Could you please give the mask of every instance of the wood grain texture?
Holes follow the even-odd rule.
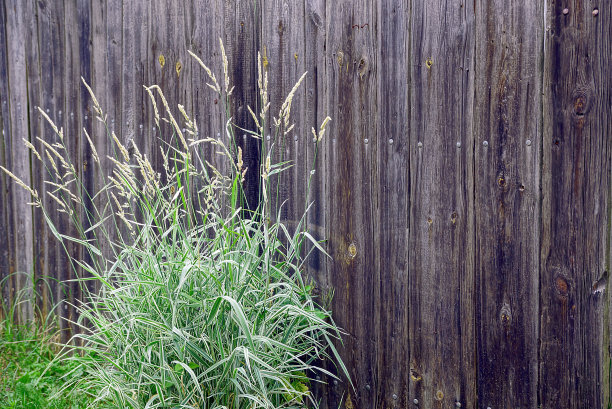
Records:
[[[7,12],[6,25],[7,73],[9,79],[7,96],[9,127],[5,128],[4,140],[5,144],[7,164],[14,174],[27,185],[31,184],[30,162],[28,149],[23,145],[23,138],[29,139],[28,116],[28,94],[26,68],[26,11],[24,2],[15,1],[6,3]],[[19,291],[22,302],[18,306],[16,312],[18,320],[24,323],[33,316],[31,277],[33,263],[32,250],[33,246],[32,225],[32,209],[24,204],[31,201],[31,195],[11,182],[8,187],[7,202],[9,206],[12,229],[8,231],[13,234],[9,236],[13,253],[13,259],[9,261],[9,273],[17,272],[21,274],[14,276],[14,291]]]
[[[11,304],[13,283],[10,275],[13,269],[14,251],[10,238],[14,235],[12,222],[10,201],[9,200],[9,188],[13,183],[10,179],[3,171],[0,175],[0,247],[0,278],[2,284],[0,287],[0,295],[2,298],[2,305],[7,306]],[[3,79],[0,83],[0,127],[2,134],[2,142],[0,145],[0,165],[6,167],[10,166],[11,157],[10,150],[7,146],[6,139],[10,132],[10,120],[8,98],[8,54],[6,35],[6,30],[7,12],[13,12],[6,9],[6,5],[4,2],[0,7],[0,20],[3,24],[0,28],[0,78]],[[0,317],[4,318],[6,313],[3,307],[0,311]]]
[[[475,92],[474,108],[475,156],[475,267],[478,279],[478,296],[476,313],[478,340],[478,398],[483,406],[537,408],[539,299],[540,181],[541,118],[534,114],[541,105],[541,80],[543,6],[531,1],[517,2],[506,14],[497,11],[505,6],[502,2],[478,3],[476,11]]]
[[[224,19],[225,46],[228,60],[230,89],[235,86],[230,103],[229,110],[233,123],[244,129],[255,129],[255,124],[246,106],[258,100],[257,79],[257,52],[260,46],[261,20],[261,5],[257,2],[246,2],[238,0],[227,0],[225,4]],[[260,176],[259,169],[261,150],[259,141],[236,129],[233,144],[235,153],[238,147],[242,148],[244,166],[251,170],[245,175],[244,194],[246,201],[243,207],[253,209],[257,208],[259,197],[259,184]],[[224,77],[218,75],[219,82],[223,88]]]
[[[343,399],[348,406],[348,399],[362,407],[377,407],[377,385],[386,381],[378,378],[377,367],[378,330],[379,317],[375,302],[380,277],[377,269],[376,228],[377,162],[376,95],[377,83],[375,9],[369,1],[338,1],[326,3],[326,58],[325,97],[328,114],[333,120],[322,148],[327,166],[325,170],[325,193],[327,197],[325,212],[327,248],[334,262],[327,264],[328,283],[334,290],[332,306],[337,323],[347,332],[341,354],[349,369],[353,383],[359,388],[370,387],[370,392],[359,396],[357,400],[346,382],[332,385],[326,392],[328,407],[336,407]],[[363,30],[353,29],[354,24],[365,25]]]
[[[376,25],[377,31],[377,53],[375,57],[377,81],[377,111],[376,116],[377,136],[376,140],[377,194],[375,221],[376,230],[371,240],[376,244],[376,267],[379,278],[373,299],[377,309],[378,327],[376,381],[377,407],[410,407],[416,395],[411,394],[410,368],[409,317],[412,310],[408,303],[410,283],[409,261],[412,250],[406,245],[410,240],[410,178],[411,174],[410,139],[412,123],[410,116],[411,91],[410,26],[410,5],[408,1],[378,1]],[[369,70],[361,60],[358,64],[358,70]],[[364,395],[369,392],[361,386]]]
[[[474,11],[471,2],[450,4],[444,1],[415,2],[411,10],[411,47],[410,196],[409,316],[410,371],[411,375],[410,394],[426,407],[449,407],[457,403],[469,408],[476,407],[475,321],[473,312],[475,300],[473,191],[473,126],[472,109],[474,90]]]
[[[544,75],[542,191],[542,232],[540,290],[541,306],[539,398],[543,408],[604,407],[609,404],[609,338],[604,324],[609,313],[608,297],[592,293],[592,285],[603,274],[608,251],[605,240],[609,218],[610,164],[612,153],[610,115],[612,64],[611,24],[612,4],[608,2],[547,1],[546,28],[544,47]]]
[[[246,105],[258,110],[256,51],[265,57],[272,103],[267,126],[302,72],[309,71],[292,104],[293,130],[276,141],[276,158],[292,160],[295,166],[277,181],[280,196],[289,199],[280,218],[294,229],[308,201],[315,201],[306,220],[314,237],[325,240],[331,259],[317,254],[308,261],[307,273],[316,280],[319,296],[335,291],[331,306],[336,322],[348,332],[339,348],[352,376],[354,389],[344,380],[312,385],[323,408],[405,408],[487,407],[556,408],[606,407],[610,401],[610,305],[612,293],[591,294],[592,283],[611,267],[612,217],[612,96],[611,91],[612,5],[601,1],[503,1],[449,2],[445,0],[301,0],[76,1],[24,0],[0,4],[0,164],[15,171],[42,194],[49,188],[41,182],[47,170],[35,162],[21,142],[26,137],[41,151],[37,136],[57,140],[35,108],[41,106],[69,137],[69,151],[88,187],[99,188],[101,175],[112,169],[105,156],[113,154],[105,128],[94,118],[89,96],[78,80],[82,75],[91,85],[108,116],[109,128],[125,143],[134,140],[160,170],[159,142],[177,143],[168,124],[155,132],[150,102],[141,85],[160,84],[175,115],[179,102],[197,118],[201,136],[225,138],[225,122],[230,116],[239,127],[254,128]],[[46,276],[63,280],[74,277],[63,249],[44,224],[39,212],[24,211],[28,195],[0,174],[0,280],[15,271],[33,271],[43,313],[59,300],[74,302],[81,296],[78,286],[38,280]],[[210,80],[186,50],[197,53],[224,83],[219,37],[223,40],[229,61],[233,101],[225,113],[217,95],[205,85]],[[250,207],[256,206],[261,159],[260,142],[237,132],[234,142],[243,149]],[[28,280],[12,277],[2,288],[2,298],[9,303]],[[328,115],[333,119],[317,151],[310,132]],[[101,170],[93,166],[91,151],[82,138],[82,127],[88,129],[103,163]],[[228,163],[203,144],[199,153],[223,171]],[[57,214],[54,200],[44,199],[59,227],[69,232],[68,218]],[[62,318],[77,318],[68,304],[57,311]],[[304,189],[317,152],[310,194]],[[20,320],[32,317],[32,309],[21,311]]]

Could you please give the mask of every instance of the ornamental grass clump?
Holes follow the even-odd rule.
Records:
[[[241,149],[233,143],[236,126],[228,116],[225,137],[201,136],[196,122],[180,104],[174,114],[159,86],[146,86],[159,133],[171,128],[173,142],[160,144],[164,169],[156,169],[133,141],[125,145],[107,124],[107,118],[90,87],[86,83],[98,121],[102,122],[115,155],[107,157],[113,168],[107,169],[89,134],[83,129],[83,137],[104,180],[97,192],[88,192],[76,165],[70,160],[63,131],[41,110],[57,137],[53,143],[40,139],[41,150],[29,143],[28,147],[48,170],[47,192],[37,192],[3,169],[31,192],[33,206],[40,207],[53,234],[62,243],[83,246],[87,258],[70,258],[87,298],[78,306],[80,333],[73,336],[66,356],[77,363],[80,377],[70,378],[64,390],[90,394],[102,406],[125,408],[288,408],[318,405],[310,390],[317,374],[334,375],[318,364],[329,358],[345,376],[349,376],[332,342],[342,334],[333,321],[330,312],[314,300],[311,285],[303,276],[306,247],[323,250],[306,229],[305,216],[292,231],[279,220],[281,197],[271,198],[271,179],[287,167],[288,163],[270,163],[279,142],[292,127],[290,120],[291,103],[303,76],[292,90],[275,118],[269,111],[267,75],[259,59],[259,109],[248,108],[257,127],[247,133],[261,140],[261,169],[245,169]],[[222,101],[228,115],[231,92],[226,55],[223,49],[224,83],[221,88],[213,72],[195,55],[191,54],[210,77],[209,85]],[[242,208],[244,172],[258,172],[260,182],[259,205],[253,210]],[[59,211],[68,215],[77,234],[69,235],[55,226],[44,197],[51,198]],[[211,144],[223,157],[230,172],[222,173],[202,156],[201,144]],[[321,143],[328,117],[320,128],[312,131],[314,144]],[[276,136],[270,141],[263,137],[269,116]],[[90,290],[92,280],[98,284],[96,291]]]

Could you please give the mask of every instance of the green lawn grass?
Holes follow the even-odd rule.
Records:
[[[59,359],[54,360],[58,353],[58,349],[53,342],[53,338],[50,334],[28,328],[19,328],[5,323],[0,330],[0,408],[5,409],[78,409],[87,407],[88,401],[86,397],[64,396],[54,397],[64,383],[63,376],[76,368],[74,361]]]

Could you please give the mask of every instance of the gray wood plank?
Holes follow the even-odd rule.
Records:
[[[248,112],[247,105],[257,100],[258,92],[255,85],[257,81],[257,52],[259,48],[261,16],[261,7],[254,2],[244,2],[237,0],[226,0],[224,11],[224,22],[225,44],[230,71],[229,76],[231,86],[235,87],[229,110],[235,124],[245,129],[255,129],[254,122]],[[259,198],[260,176],[259,171],[260,155],[261,151],[259,141],[246,135],[240,131],[236,131],[234,143],[236,152],[238,146],[242,148],[244,165],[252,171],[247,172],[243,186],[246,200],[244,207],[248,209],[254,209],[257,205]],[[218,83],[223,84],[224,80],[221,76]]]
[[[58,120],[59,111],[63,111],[63,85],[59,71],[63,65],[61,50],[63,50],[63,36],[59,31],[63,25],[59,23],[59,13],[54,3],[37,2],[37,22],[40,80],[40,101],[38,105],[52,120]],[[55,237],[46,226],[37,232],[43,239],[43,251],[44,259],[41,274],[49,279],[49,283],[47,296],[50,306],[60,303],[64,295],[63,290],[64,286],[58,279],[61,265],[65,265],[65,254]],[[58,139],[45,119],[38,112],[35,117],[40,123],[40,131],[36,136],[50,143],[55,143]],[[45,195],[43,202],[54,222],[57,222],[57,204],[46,193],[49,189],[48,185],[41,188],[41,195]],[[58,181],[47,158],[45,158],[46,165],[43,165],[44,171],[40,174],[41,180],[36,182],[41,184],[43,179]],[[39,152],[44,155],[45,149],[43,144],[37,140],[34,144]],[[60,306],[56,312],[60,318],[64,307]],[[62,329],[65,322],[60,319],[58,323]]]
[[[379,273],[379,295],[375,290],[373,297],[379,312],[377,352],[377,377],[379,381],[375,392],[382,407],[411,407],[415,398],[410,392],[409,315],[411,311],[408,301],[409,284],[409,259],[411,250],[407,245],[409,240],[410,162],[410,97],[410,5],[408,1],[383,1],[378,3],[378,17],[376,26],[378,33],[376,63],[378,67],[377,102],[378,108],[376,113],[378,132],[376,143],[377,180],[376,232],[371,241],[378,247],[377,266]],[[357,61],[358,71],[364,62]],[[369,392],[360,385],[364,394]],[[368,70],[367,64],[363,69]]]
[[[605,239],[610,221],[610,164],[612,149],[610,134],[611,40],[612,27],[609,17],[612,13],[612,3],[571,1],[562,3],[547,1],[545,15],[543,132],[541,273],[540,286],[541,300],[539,401],[543,408],[564,407],[603,407],[609,403],[609,336],[604,336],[609,310],[608,297],[591,292],[593,284],[603,273],[608,252]]]
[[[28,139],[33,145],[37,145],[36,137],[44,133],[42,118],[38,110],[42,102],[39,46],[38,29],[38,4],[32,0],[24,1],[27,31],[26,42],[27,91],[28,95],[28,122],[29,132]],[[52,308],[49,279],[45,273],[47,260],[45,252],[46,245],[45,238],[46,225],[42,212],[36,209],[32,213],[33,246],[32,250],[33,256],[32,272],[34,289],[36,293],[36,300],[35,313],[40,314],[34,318],[45,320]],[[30,153],[31,169],[31,179],[32,187],[39,192],[45,192],[45,187],[42,181],[46,173],[43,163],[38,160],[36,156]]]
[[[87,32],[82,32],[76,2],[65,2],[63,19],[65,48],[65,53],[63,57],[63,79],[64,99],[60,107],[61,111],[56,113],[59,123],[63,126],[66,149],[66,153],[75,167],[78,177],[82,179],[84,172],[82,149],[82,142],[86,143],[82,135],[82,123],[88,115],[81,105],[80,99],[83,89],[80,79],[81,75],[81,64],[88,60],[88,54],[81,55],[80,36],[87,36]],[[69,280],[66,284],[68,291],[65,297],[68,304],[63,317],[71,322],[76,322],[78,315],[75,307],[83,297],[80,283],[76,280],[82,276],[82,269],[73,267],[59,270],[64,280]],[[79,236],[76,226],[71,218],[64,214],[60,218],[59,226],[61,231],[70,236],[75,237]],[[72,259],[83,260],[83,247],[75,243],[65,243],[66,250]],[[81,206],[75,203],[75,214],[81,221],[85,215]],[[69,325],[71,335],[78,331],[77,326],[71,323]],[[73,187],[75,194],[82,196],[81,190]],[[74,110],[74,116],[65,114]],[[64,266],[70,266],[69,262]]]
[[[218,79],[223,77],[223,67],[219,39],[223,39],[227,47],[228,43],[225,39],[225,20],[218,16],[225,16],[225,3],[214,0],[193,0],[186,12],[188,16],[185,23],[188,27],[188,49],[196,54],[215,74]],[[198,138],[212,137],[227,141],[225,133],[225,126],[227,118],[223,100],[211,89],[204,84],[211,82],[208,76],[196,60],[188,55],[185,64],[185,69],[190,71],[191,84],[190,99],[191,114],[196,119],[200,134]],[[215,154],[216,147],[210,144],[198,144],[197,153],[202,160],[206,159],[218,169],[221,173],[226,174],[230,169],[230,162],[220,155]],[[250,172],[257,172],[257,169],[249,169]]]
[[[14,234],[14,228],[12,224],[11,211],[11,203],[9,200],[8,192],[9,186],[13,183],[5,173],[1,171],[0,178],[0,221],[2,222],[0,226],[0,278],[2,285],[0,288],[1,301],[3,306],[8,307],[11,301],[11,289],[13,286],[10,275],[14,267],[14,253],[11,238]],[[10,120],[8,98],[8,57],[7,59],[8,46],[6,38],[7,15],[6,5],[4,2],[0,7],[0,22],[2,22],[0,29],[0,128],[2,132],[2,142],[0,145],[0,164],[6,168],[10,168],[10,149],[8,145],[9,140],[7,139],[10,134]],[[5,309],[0,309],[0,316],[4,318]]]
[[[21,1],[6,3],[6,37],[8,62],[7,66],[8,78],[8,107],[10,124],[9,133],[5,135],[6,149],[10,152],[8,164],[10,170],[26,184],[31,185],[31,177],[29,152],[23,143],[23,138],[29,139],[28,116],[28,104],[26,66],[26,25],[25,6]],[[9,183],[7,199],[11,204],[10,208],[14,234],[11,238],[14,251],[14,260],[13,271],[21,273],[16,278],[15,283],[19,290],[23,292],[23,301],[17,308],[17,318],[19,322],[24,323],[33,318],[33,307],[30,301],[32,296],[31,279],[33,261],[32,252],[33,239],[32,234],[32,209],[23,204],[31,201],[31,194],[13,183]]]
[[[338,1],[326,3],[325,17],[326,37],[326,52],[325,101],[327,112],[333,120],[326,134],[327,139],[322,146],[325,169],[325,235],[328,240],[327,248],[334,261],[327,264],[327,281],[334,290],[332,308],[334,319],[347,332],[341,354],[350,371],[352,380],[359,389],[369,385],[371,393],[363,394],[363,389],[359,390],[358,403],[359,407],[377,407],[383,403],[375,392],[380,384],[387,381],[378,378],[377,346],[379,345],[377,325],[381,318],[375,301],[379,287],[380,274],[377,257],[377,208],[378,180],[376,163],[379,133],[376,126],[377,92],[376,33],[375,29],[376,13],[370,1]],[[329,407],[338,407],[342,398],[349,407],[357,400],[347,382],[329,384],[326,399]],[[353,28],[357,23],[364,29]]]
[[[473,216],[473,117],[474,73],[473,64],[474,36],[474,11],[472,2],[448,4],[444,1],[413,2],[411,13],[411,54],[410,177],[410,232],[409,281],[410,397],[418,399],[423,407],[449,407],[458,403],[467,408],[476,407],[475,321],[473,313],[475,296]]]
[[[531,1],[517,2],[509,13],[497,13],[504,4],[494,1],[477,5],[476,14],[475,89],[474,111],[475,153],[475,218],[476,240],[474,251],[478,293],[476,313],[478,340],[478,398],[482,406],[537,408],[539,297],[539,271],[541,122],[532,112],[541,105],[541,67],[533,61],[541,61],[543,7]]]

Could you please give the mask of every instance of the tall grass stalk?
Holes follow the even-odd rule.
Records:
[[[4,170],[31,193],[33,206],[41,208],[50,230],[64,246],[71,241],[82,247],[88,256],[83,259],[71,258],[72,266],[78,272],[87,301],[77,305],[81,333],[74,335],[69,359],[76,361],[83,378],[73,378],[64,388],[92,394],[95,401],[123,408],[294,408],[317,404],[310,390],[316,373],[336,376],[317,363],[329,358],[347,378],[348,373],[332,342],[342,335],[328,311],[312,297],[312,285],[303,278],[303,245],[308,242],[321,251],[325,250],[306,230],[305,213],[294,231],[280,222],[280,197],[271,200],[271,181],[291,163],[270,163],[279,140],[294,128],[290,121],[291,102],[306,74],[300,78],[271,122],[276,134],[269,145],[264,137],[270,106],[267,73],[258,58],[260,98],[255,110],[248,108],[257,129],[243,130],[228,117],[232,91],[227,60],[222,44],[223,87],[200,58],[190,53],[210,77],[209,85],[225,109],[227,139],[201,136],[196,122],[181,105],[173,110],[158,85],[146,86],[159,134],[171,129],[173,142],[160,144],[164,167],[156,170],[134,142],[125,147],[108,125],[107,117],[87,83],[96,116],[103,125],[114,155],[108,157],[113,169],[104,168],[91,136],[83,129],[84,143],[88,143],[103,183],[97,192],[89,192],[67,151],[63,131],[41,110],[58,139],[53,145],[41,139],[42,152],[29,143],[32,154],[44,164],[49,176],[44,194],[31,189],[9,171]],[[234,133],[237,128],[261,140],[262,169],[246,169]],[[258,172],[260,180],[260,203],[254,210],[243,210],[245,172]],[[68,215],[78,234],[72,237],[58,229],[44,204],[45,194],[57,204],[59,211]],[[202,156],[201,144],[210,144],[222,155],[230,172],[224,175]],[[326,118],[318,131],[312,130],[314,144],[320,144],[330,118]],[[88,291],[87,280],[98,282],[99,291]]]

